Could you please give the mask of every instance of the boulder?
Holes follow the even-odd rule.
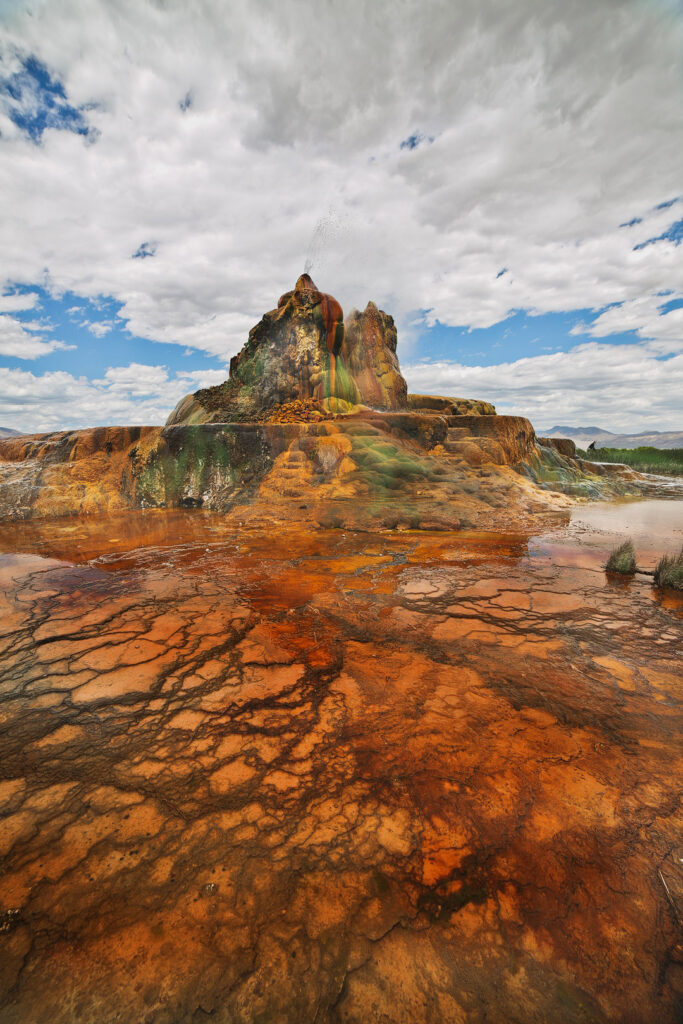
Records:
[[[528,419],[516,416],[480,415],[464,415],[458,418],[459,428],[474,438],[488,438],[496,442],[499,448],[488,448],[491,457],[498,456],[498,450],[503,451],[507,465],[516,465],[525,461],[535,452],[535,434],[532,426]]]
[[[566,438],[537,437],[538,443],[546,447],[552,448],[562,455],[569,458],[575,458],[576,454],[576,445],[573,440]]]

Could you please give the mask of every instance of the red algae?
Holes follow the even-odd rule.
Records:
[[[645,577],[615,587],[600,569],[612,536],[566,524],[538,540],[526,534],[318,531],[289,524],[267,532],[199,513],[156,512],[1,527],[0,802],[3,875],[0,884],[0,1018],[9,1024],[108,1021],[336,1022],[676,1021],[683,999],[681,812],[675,780],[681,769],[680,608],[657,598]]]

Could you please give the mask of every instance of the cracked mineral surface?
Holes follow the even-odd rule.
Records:
[[[652,589],[649,579],[611,581],[602,570],[614,526],[556,524],[544,539],[518,533],[320,530],[282,523],[269,530],[202,512],[133,512],[90,519],[0,525],[0,856],[0,1017],[4,1024],[239,1022],[355,1022],[672,1022],[680,1018],[683,986],[680,704],[681,600]]]

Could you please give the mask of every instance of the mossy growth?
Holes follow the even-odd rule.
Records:
[[[177,451],[172,451],[165,445],[154,452],[140,474],[137,489],[138,499],[144,505],[179,505],[193,496],[199,497],[211,484],[220,482],[224,486],[232,486],[239,474],[235,452],[229,450],[230,437],[198,427],[182,430],[182,443]]]
[[[629,539],[611,552],[606,565],[606,571],[623,575],[633,575],[636,571],[636,563],[634,547],[632,541]]]
[[[679,590],[683,590],[683,546],[678,555],[668,556],[663,556],[658,563],[654,572],[654,582],[656,586],[670,588]]]
[[[265,373],[266,368],[264,354],[262,350],[256,348],[253,353],[249,353],[249,358],[242,359],[238,365],[235,372],[235,376],[242,386],[250,387],[256,385],[261,380]]]
[[[353,459],[358,466],[360,476],[370,487],[372,493],[383,493],[389,491],[402,491],[406,485],[419,480],[434,480],[434,463],[381,438],[356,436],[353,439]]]

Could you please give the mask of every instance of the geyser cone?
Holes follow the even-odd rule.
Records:
[[[210,422],[255,421],[272,418],[284,406],[288,417],[300,408],[302,415],[318,414],[322,416],[353,411],[360,403],[385,410],[406,408],[406,385],[400,373],[396,356],[396,332],[393,319],[371,303],[363,314],[354,313],[349,321],[350,336],[346,329],[341,305],[332,295],[320,291],[308,272],[298,277],[294,288],[280,296],[277,308],[268,312],[250,332],[248,341],[238,355],[231,360],[229,380],[218,387],[202,390],[183,400],[171,416],[169,424]]]

